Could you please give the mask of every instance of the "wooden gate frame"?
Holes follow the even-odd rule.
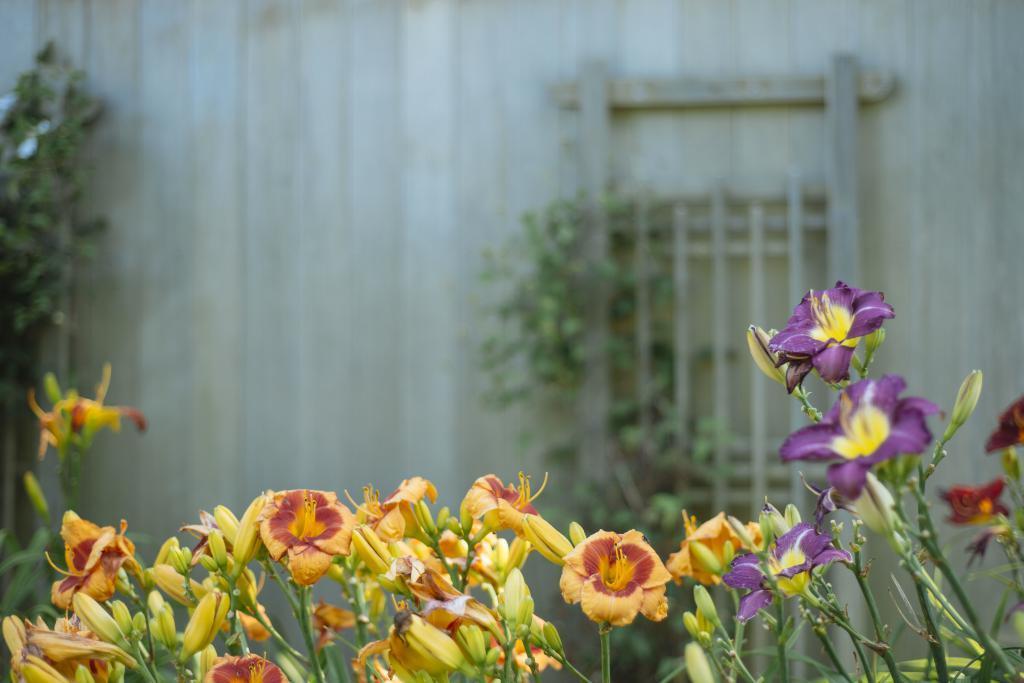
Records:
[[[600,201],[610,182],[612,111],[674,110],[779,106],[823,107],[826,121],[826,232],[828,278],[859,282],[861,272],[857,138],[859,105],[882,102],[894,89],[895,79],[890,72],[860,70],[854,54],[834,54],[825,76],[789,76],[659,80],[609,79],[606,64],[597,60],[583,65],[579,82],[557,84],[551,92],[559,107],[580,110],[579,169],[590,227],[585,245],[586,257],[592,262],[604,261],[609,249],[608,222]],[[611,473],[607,417],[611,399],[608,357],[608,287],[598,280],[586,309],[585,374],[577,408],[581,431],[579,463],[584,473]],[[712,185],[710,222],[714,310],[723,311],[727,303],[725,185],[721,180]],[[786,191],[790,299],[802,297],[803,203],[800,175],[791,171]],[[766,425],[762,400],[765,377],[753,368],[751,453],[754,487],[766,493]],[[713,408],[716,419],[727,420],[729,405],[726,349],[730,334],[723,314],[713,318]],[[764,217],[761,205],[752,201],[749,218],[752,279],[752,311],[755,317],[764,310],[764,297],[754,275],[763,271]],[[673,275],[676,292],[686,291],[686,208],[681,203],[673,213],[674,250]],[[676,409],[685,421],[689,388],[688,363],[676,363]],[[685,297],[677,297],[675,318],[676,358],[686,357]],[[711,496],[714,509],[721,509],[727,497],[726,482],[718,477]],[[725,468],[729,457],[725,443],[714,447],[715,468]],[[794,471],[790,483],[792,499],[799,501],[802,491]],[[791,414],[791,427],[803,424],[796,405]],[[638,219],[639,243],[644,244],[646,221]],[[644,389],[642,376],[637,387],[642,397]],[[640,329],[637,344],[643,344],[644,334]],[[637,302],[642,315],[644,301]],[[688,444],[681,444],[684,455]]]

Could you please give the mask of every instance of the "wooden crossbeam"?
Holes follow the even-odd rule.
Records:
[[[826,76],[775,76],[705,79],[691,78],[661,80],[653,79],[618,79],[609,81],[608,106],[616,110],[675,109],[725,107],[770,106],[824,106],[826,99]],[[875,103],[883,100],[891,94],[895,87],[895,76],[889,71],[862,71],[858,79],[858,98],[861,103]],[[571,109],[579,108],[580,97],[578,81],[555,84],[550,91],[560,107]]]

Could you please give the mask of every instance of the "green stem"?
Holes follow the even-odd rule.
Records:
[[[785,625],[786,621],[784,603],[781,598],[777,598],[778,601],[776,610],[777,630],[777,649],[779,661],[779,668],[780,680],[784,682],[789,681],[788,660],[785,636]]]
[[[231,615],[230,619],[231,625],[231,629],[238,641],[242,654],[246,656],[250,654],[249,646],[244,627],[239,616],[239,593],[236,579],[228,572],[222,572],[228,581]]]
[[[810,401],[807,393],[802,386],[794,390],[793,394],[801,403],[804,412],[812,422],[816,423],[820,422],[822,418],[822,414]]]
[[[579,679],[587,683],[592,683],[588,677],[581,672],[566,658],[564,654],[551,651],[547,651],[547,654],[553,656],[567,669]]]
[[[601,648],[601,659],[602,683],[611,683],[611,664],[610,635],[612,627],[607,624],[602,624],[599,629]]]
[[[307,587],[296,587],[297,601],[300,607],[297,617],[301,628],[303,637],[309,654],[309,658],[313,671],[314,680],[318,683],[324,683],[324,676],[320,661],[319,654],[316,649],[316,643],[313,633],[311,618],[311,589]]]
[[[880,653],[895,683],[904,680],[891,653],[891,650],[886,643],[886,635],[873,593],[864,576],[863,566],[861,554],[859,550],[854,553],[854,563],[853,572],[861,592],[865,599],[873,625],[876,642],[883,645],[884,649]]]
[[[151,669],[146,655],[139,641],[133,642],[133,651],[136,659],[140,665],[139,667],[145,678],[150,683],[159,683],[159,676]]]
[[[845,667],[839,658],[836,652],[831,640],[828,636],[827,631],[822,627],[821,629],[817,628],[812,629],[821,642],[826,652],[833,664],[836,670],[843,678],[848,683],[854,683],[853,679],[846,672]]]
[[[742,657],[742,650],[744,642],[745,624],[737,619],[736,624],[733,641],[733,646],[738,656]],[[734,613],[738,613],[739,607],[739,595],[737,591],[733,590],[729,592],[732,597]]]
[[[944,646],[938,629],[935,623],[931,606],[924,589],[920,583],[915,582],[915,590],[922,610],[927,632],[929,636],[929,646],[936,670],[937,681],[944,683],[949,680]]]

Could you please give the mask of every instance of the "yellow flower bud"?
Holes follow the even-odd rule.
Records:
[[[131,624],[132,624],[132,631],[138,634],[145,634],[147,631],[147,624],[146,615],[142,612],[138,612],[133,616]]]
[[[225,540],[223,535],[219,530],[214,530],[209,533],[207,540],[211,555],[217,566],[222,569],[226,567],[228,561]]]
[[[456,641],[467,658],[477,666],[481,667],[485,665],[487,653],[487,644],[482,630],[477,626],[473,624],[465,624],[460,626],[456,634]]]
[[[180,604],[190,607],[194,605],[194,601],[189,597],[185,589],[185,578],[172,566],[168,564],[157,564],[152,567],[152,574],[155,585],[166,595]],[[200,598],[200,593],[205,592],[200,584],[190,580],[190,585],[194,594]]]
[[[723,545],[722,562],[723,567],[729,567],[731,564],[735,556],[735,547],[731,540],[726,540]]]
[[[219,529],[227,541],[233,545],[235,541],[239,527],[239,521],[230,509],[223,505],[219,505],[214,508],[213,515]]]
[[[710,665],[702,648],[697,643],[691,642],[686,645],[684,652],[684,658],[686,665],[687,676],[692,683],[715,683],[715,679],[712,673]]]
[[[110,664],[108,676],[108,683],[123,683],[126,668],[124,664],[120,662],[114,662]]]
[[[754,548],[756,547],[754,542],[743,523],[737,518],[729,515],[727,519],[730,526],[741,542],[744,548]]]
[[[522,538],[517,536],[509,545],[509,551],[507,560],[505,564],[505,569],[506,575],[511,569],[521,567],[524,563],[529,552],[530,546],[529,542]]]
[[[239,575],[244,568],[256,555],[261,545],[260,532],[260,515],[267,501],[267,495],[260,495],[255,498],[246,510],[240,522],[233,547],[233,557],[235,564],[233,572],[235,576]]]
[[[465,659],[457,644],[443,631],[425,621],[417,615],[411,615],[404,631],[404,640],[409,647],[418,657],[431,662],[436,662],[444,668],[453,671],[458,670],[465,665]]]
[[[559,566],[564,564],[564,558],[573,548],[572,543],[552,525],[541,517],[536,515],[525,514],[522,521],[522,529],[523,535],[538,552],[547,559]]]
[[[46,498],[38,481],[32,471],[27,471],[23,478],[25,491],[33,507],[45,525],[49,525],[51,520],[48,503]]]
[[[122,633],[127,634],[131,633],[133,626],[132,615],[126,604],[119,600],[115,600],[110,603],[110,609],[115,621]]]
[[[570,523],[569,530],[569,537],[571,542],[574,547],[586,539],[587,535],[583,527],[577,522],[574,521]]]
[[[186,661],[189,657],[203,649],[212,642],[223,623],[230,607],[230,601],[227,596],[218,591],[211,591],[202,598],[192,615],[184,631],[182,647],[179,657],[182,662]]]
[[[1012,622],[1018,638],[1018,645],[1024,645],[1024,611],[1018,610],[1013,613]]]
[[[205,647],[200,653],[198,659],[198,672],[197,680],[203,681],[206,677],[206,675],[213,667],[214,663],[218,656],[215,648],[212,644]],[[293,678],[289,677],[288,680],[304,680],[304,678]]]
[[[73,608],[75,613],[86,627],[102,640],[120,646],[125,647],[125,634],[120,628],[117,622],[94,598],[80,591],[75,593],[72,599]]]
[[[942,438],[943,443],[949,441],[953,436],[967,421],[973,413],[977,405],[983,385],[983,373],[979,370],[973,370],[966,377],[959,388],[949,422]]]
[[[59,383],[53,372],[48,372],[44,375],[43,382],[43,387],[49,401],[53,404],[55,404],[62,400],[63,396]]]
[[[701,633],[696,615],[693,612],[687,611],[683,615],[683,620],[684,628],[691,637],[695,639],[699,638]]]
[[[723,567],[720,561],[708,547],[699,541],[691,540],[688,545],[691,557],[700,568],[709,573],[717,576],[723,574]]]
[[[437,528],[428,505],[422,498],[414,504],[413,508],[414,516],[421,530],[428,536],[435,536],[437,533]]]
[[[749,351],[757,367],[770,379],[785,386],[785,369],[776,366],[776,357],[767,349],[771,336],[761,328],[755,325],[749,325],[746,337]]]
[[[529,624],[532,619],[532,602],[529,589],[520,570],[516,568],[510,571],[503,588],[502,597],[505,620],[513,630],[521,624]]]
[[[169,554],[172,550],[176,550],[181,547],[178,538],[172,536],[165,540],[157,554],[154,564],[170,564],[169,559]]]
[[[199,559],[199,563],[203,568],[212,573],[217,573],[221,568],[213,557],[206,555],[202,555]]]
[[[508,541],[504,538],[500,538],[493,544],[492,554],[492,558],[495,566],[500,570],[505,568],[508,564],[510,552]]]
[[[436,521],[436,525],[438,529],[442,529],[447,528],[447,523],[450,518],[450,509],[446,506],[440,509],[437,516]]]
[[[160,610],[155,616],[155,621],[154,636],[169,649],[173,650],[177,648],[177,634],[173,610],[172,606],[165,603]]]
[[[162,595],[157,591],[151,591],[147,596],[147,606],[151,615],[155,617],[166,603],[164,600]]]
[[[460,519],[462,534],[464,536],[468,536],[472,530],[474,519],[469,509],[464,506],[460,509]]]
[[[20,652],[25,646],[27,639],[27,631],[23,621],[20,617],[11,616],[3,617],[2,626],[2,632],[3,638],[10,652],[15,653]]]
[[[363,525],[358,527],[353,531],[351,540],[354,551],[368,568],[375,574],[382,574],[387,573],[394,558],[388,548],[369,526]]]
[[[30,655],[24,661],[21,666],[21,678],[27,683],[68,683],[66,678],[50,665],[38,656]]]

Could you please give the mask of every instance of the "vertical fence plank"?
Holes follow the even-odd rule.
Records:
[[[833,57],[826,81],[826,176],[828,187],[828,243],[827,247],[829,278],[858,282],[860,274],[860,250],[857,165],[858,69],[856,57],[849,54],[839,54]]]
[[[802,177],[799,169],[790,169],[787,180],[786,210],[788,283],[788,301],[794,304],[802,297],[804,289],[804,280],[803,265],[804,261]],[[803,498],[803,488],[797,468],[790,468],[790,500],[800,508]],[[791,431],[803,425],[803,415],[797,402],[792,401],[789,410]]]
[[[767,470],[767,421],[765,407],[765,375],[752,363],[750,368],[751,378],[751,430],[750,443],[752,498],[752,518],[756,518],[763,498],[768,493]],[[764,249],[764,207],[756,202],[749,206],[749,238],[750,253],[749,257],[750,299],[751,319],[758,323],[765,318],[765,291],[767,284],[765,280]]]
[[[592,291],[586,310],[585,373],[579,408],[582,432],[580,457],[578,463],[584,473],[592,474],[609,471],[610,457],[608,446],[607,419],[610,402],[610,384],[608,354],[608,287],[597,267],[608,255],[607,217],[602,206],[602,198],[609,178],[610,120],[608,101],[608,82],[605,64],[591,61],[583,67],[580,85],[580,168],[587,200],[587,234],[585,242],[586,258],[591,265]]]
[[[729,485],[725,476],[729,468],[728,433],[729,398],[728,343],[728,310],[729,300],[726,244],[727,212],[724,183],[719,179],[713,189],[711,199],[712,295],[712,350],[713,414],[715,431],[714,462],[715,475],[712,490],[713,509],[724,509]]]
[[[686,205],[681,203],[673,206],[672,225],[673,324],[674,366],[674,391],[676,418],[678,422],[678,432],[677,441],[683,463],[689,463],[688,435],[690,380],[688,309],[688,214]],[[684,466],[683,471],[688,473],[688,468]]]
[[[636,240],[634,255],[634,268],[636,280],[635,340],[637,357],[636,378],[636,397],[638,404],[638,422],[641,432],[640,461],[645,462],[650,455],[651,419],[648,403],[651,396],[651,336],[650,272],[649,231],[649,201],[645,195],[637,199],[635,220]]]

